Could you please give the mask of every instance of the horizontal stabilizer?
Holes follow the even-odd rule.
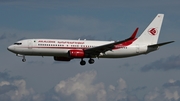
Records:
[[[161,46],[172,43],[175,41],[170,41],[168,42],[160,43],[152,45],[147,46],[149,47],[154,47]]]

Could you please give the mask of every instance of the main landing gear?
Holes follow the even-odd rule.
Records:
[[[89,64],[93,64],[95,62],[94,59],[91,58],[88,60]],[[83,57],[80,62],[80,66],[81,64],[82,66],[86,64],[86,61],[83,60]]]
[[[82,59],[81,58],[80,65],[82,65],[82,66],[86,64],[86,61],[85,61]]]

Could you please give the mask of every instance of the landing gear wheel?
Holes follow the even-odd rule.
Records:
[[[92,60],[91,57],[88,62],[90,63],[88,64],[93,64],[95,62],[93,58]]]
[[[80,65],[82,65],[82,66],[86,64],[86,61],[82,60],[80,61]]]
[[[26,60],[27,59],[22,59],[22,62],[25,62]]]

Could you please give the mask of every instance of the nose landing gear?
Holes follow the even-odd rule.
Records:
[[[25,62],[26,60],[24,54],[23,57],[22,62]]]
[[[16,56],[20,57],[24,57],[22,58],[22,62],[25,62],[26,61],[25,56],[26,55],[16,54]]]

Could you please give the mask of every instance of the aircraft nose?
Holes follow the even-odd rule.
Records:
[[[7,48],[9,51],[13,51],[14,50],[14,46],[12,45]]]

